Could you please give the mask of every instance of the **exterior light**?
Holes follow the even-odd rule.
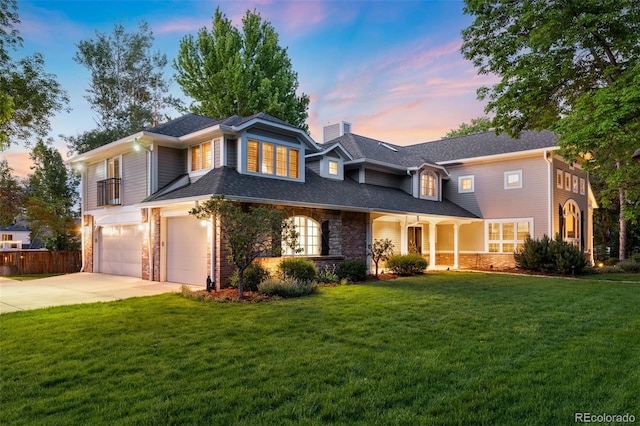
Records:
[[[200,222],[200,223],[202,227],[206,227],[208,223],[208,221],[203,219]]]
[[[640,148],[636,150],[632,156],[632,158],[636,160],[639,164],[640,162]]]

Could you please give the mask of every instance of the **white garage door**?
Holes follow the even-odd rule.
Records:
[[[167,219],[167,281],[181,283],[199,285],[205,286],[208,273],[207,268],[207,228],[202,226],[199,220],[192,216],[187,217],[171,217]]]
[[[109,274],[141,277],[142,251],[142,234],[137,225],[114,225],[101,227],[100,246],[98,252],[99,260],[98,258],[99,272]]]

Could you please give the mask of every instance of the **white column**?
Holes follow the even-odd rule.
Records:
[[[454,229],[454,260],[453,269],[459,269],[459,229],[460,225],[458,223],[454,223],[453,227]]]
[[[435,223],[429,223],[429,238],[430,254],[429,252],[430,258],[428,268],[430,270],[436,270],[436,237],[437,227]]]

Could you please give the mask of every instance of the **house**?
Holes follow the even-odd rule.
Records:
[[[17,225],[6,226],[0,227],[0,251],[13,250],[22,250],[30,247],[30,235],[31,231],[28,227]]]
[[[344,122],[325,128],[325,141],[317,144],[306,132],[261,112],[249,117],[234,116],[219,120],[192,113],[69,159],[69,164],[82,169],[82,215],[84,271],[137,276],[146,280],[179,282],[203,285],[208,275],[219,285],[227,283],[231,273],[219,227],[211,220],[201,222],[187,212],[199,202],[220,194],[243,203],[272,206],[285,210],[300,232],[300,253],[284,252],[284,256],[303,255],[321,266],[335,265],[346,259],[367,259],[367,246],[376,239],[391,238],[398,253],[418,252],[428,260],[430,269],[507,267],[514,265],[513,252],[523,244],[527,236],[538,238],[559,234],[589,255],[592,251],[592,218],[595,201],[590,189],[588,175],[576,164],[564,162],[557,154],[557,139],[552,132],[524,132],[518,140],[492,132],[407,146],[396,145],[351,133],[351,124]],[[260,259],[268,266],[280,259]]]

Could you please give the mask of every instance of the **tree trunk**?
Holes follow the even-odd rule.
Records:
[[[619,253],[618,257],[620,261],[625,259],[627,236],[627,223],[624,216],[625,205],[626,205],[624,190],[620,188],[620,204],[619,227]]]
[[[239,268],[238,273],[238,295],[241,300],[243,297],[243,281],[244,269],[240,270]]]

